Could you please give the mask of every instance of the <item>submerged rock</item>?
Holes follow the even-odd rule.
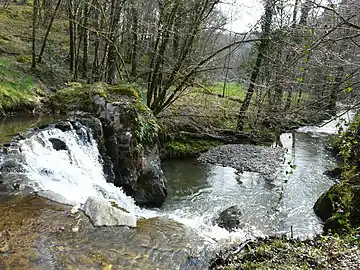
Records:
[[[131,214],[111,205],[108,201],[102,198],[90,196],[86,201],[82,208],[85,213],[91,220],[95,226],[123,226],[136,227],[136,217]]]
[[[57,151],[66,150],[68,150],[68,147],[65,142],[57,138],[49,138],[49,140],[52,144],[53,148]]]
[[[241,227],[241,218],[242,214],[239,208],[235,205],[235,206],[230,207],[220,213],[218,217],[215,221],[218,225],[220,227],[225,229],[229,231],[233,231]]]
[[[14,159],[7,159],[2,163],[0,167],[0,171],[2,174],[11,173],[22,173],[25,171],[21,164],[16,160]]]

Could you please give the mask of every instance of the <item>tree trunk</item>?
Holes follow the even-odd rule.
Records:
[[[83,15],[84,13],[83,30],[83,36],[84,34],[83,40],[84,38],[83,45],[83,52],[82,71],[82,77],[85,79],[87,79],[88,75],[87,74],[88,68],[87,70],[88,64],[88,56],[89,36],[88,26],[89,8],[89,4],[86,0],[85,4],[84,9]]]
[[[133,17],[132,18],[132,44],[131,66],[131,71],[130,76],[132,79],[136,79],[137,75],[138,55],[138,13],[134,3],[132,3],[131,12]]]
[[[264,24],[263,23],[262,35],[263,40],[260,43],[258,51],[257,59],[250,78],[250,84],[246,96],[242,105],[239,112],[237,124],[237,130],[242,131],[244,127],[244,120],[245,116],[250,104],[255,88],[257,78],[259,74],[262,63],[265,58],[265,54],[269,43],[269,39],[271,30],[272,19],[273,13],[273,4],[271,0],[266,2]]]
[[[75,28],[75,9],[74,0],[68,0],[68,7],[69,27],[69,67],[72,74],[74,72],[75,56],[76,37]]]
[[[51,18],[45,35],[42,46],[41,50],[38,57],[38,63],[41,63],[43,54],[45,49],[47,40],[51,30],[53,24],[54,18],[55,20],[56,15],[61,3],[61,0],[58,0],[58,1],[55,8],[54,12]]]
[[[109,43],[108,47],[107,66],[107,71],[106,82],[110,84],[116,84],[117,78],[117,61],[118,59],[117,54],[117,50],[116,46],[118,39],[118,30],[119,32],[118,26],[120,18],[123,1],[122,3],[120,0],[112,0],[111,5],[111,9],[110,13],[111,15],[110,28]]]
[[[36,67],[36,30],[38,17],[39,9],[39,0],[34,0],[33,9],[33,18],[32,37],[32,68],[35,69]]]

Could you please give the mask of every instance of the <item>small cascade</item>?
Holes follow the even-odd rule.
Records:
[[[300,127],[297,131],[299,132],[317,134],[329,135],[338,133],[339,129],[341,128],[345,130],[347,127],[348,123],[350,123],[354,117],[356,113],[355,111],[341,111],[335,119],[329,120],[324,121],[324,122],[317,126],[308,126]]]
[[[112,183],[107,183],[103,172],[102,161],[97,145],[91,134],[85,127],[82,126],[76,130],[72,129],[64,132],[56,128],[45,129],[39,132],[27,139],[20,141],[20,153],[22,156],[22,166],[25,170],[26,177],[30,180],[27,184],[37,190],[47,190],[59,194],[68,200],[72,204],[83,204],[89,196],[99,196],[109,200],[115,201],[118,205],[132,213],[143,214],[143,211],[135,205],[134,200],[130,197],[125,195],[121,188],[117,188]],[[54,143],[60,144],[60,149],[55,149]]]

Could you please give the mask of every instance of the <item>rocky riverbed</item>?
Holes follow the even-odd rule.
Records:
[[[286,149],[278,147],[274,148],[262,146],[239,144],[235,144],[233,145],[225,145],[216,147],[203,154],[199,157],[199,161],[217,165],[221,165],[227,167],[231,167],[237,170],[241,173],[245,171],[258,173],[268,179],[273,179],[284,162],[284,156]]]

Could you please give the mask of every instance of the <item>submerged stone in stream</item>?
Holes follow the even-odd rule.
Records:
[[[83,210],[85,213],[91,220],[95,226],[123,226],[136,227],[136,217],[131,214],[112,206],[108,201],[102,198],[90,196],[86,201],[83,207]]]
[[[219,226],[220,227],[225,229],[229,231],[233,231],[241,227],[240,219],[242,215],[242,214],[239,208],[235,205],[235,206],[230,207],[221,212],[218,217],[215,221]]]
[[[200,156],[199,161],[217,165],[220,165],[234,168],[240,172],[248,171],[249,172],[256,172],[269,179],[273,179],[280,166],[284,161],[284,155],[286,150],[283,148],[274,148],[262,146],[248,145],[225,145],[214,148]]]

